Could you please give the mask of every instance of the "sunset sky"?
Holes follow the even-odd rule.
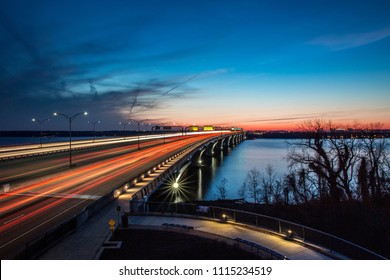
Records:
[[[321,118],[350,123],[356,120],[363,123],[380,121],[390,129],[390,1],[301,1],[253,0],[219,1],[213,0],[175,1],[171,0],[105,1],[1,0],[0,5],[0,95],[1,99],[0,130],[34,130],[38,127],[30,120],[34,117],[40,119],[51,118],[44,125],[45,129],[68,129],[65,120],[51,115],[56,111],[71,115],[88,110],[88,117],[79,116],[74,123],[74,129],[90,129],[89,121],[102,121],[96,128],[100,130],[121,129],[118,123],[129,119],[148,120],[155,123],[206,124],[242,127],[246,129],[295,129],[298,123],[308,119]]]

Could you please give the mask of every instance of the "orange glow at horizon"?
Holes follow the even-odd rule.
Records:
[[[298,131],[300,125],[305,121],[299,121],[301,122],[287,123],[283,122],[279,123],[275,122],[271,123],[251,124],[250,125],[246,124],[239,125],[239,123],[237,126],[241,127],[248,131],[251,130],[256,130],[275,131],[279,130],[292,131]],[[331,120],[335,123],[339,123],[342,126],[348,127],[352,127],[353,123],[354,122]],[[390,130],[390,121],[382,122],[378,122],[384,125],[380,128],[386,130]],[[359,123],[362,127],[368,127],[368,125],[372,123],[377,123],[374,121],[371,122]],[[325,119],[323,120],[327,120],[329,119]]]

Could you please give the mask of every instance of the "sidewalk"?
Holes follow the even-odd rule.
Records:
[[[103,243],[110,233],[108,222],[111,219],[117,221],[118,217],[118,213],[116,209],[117,202],[113,202],[108,205],[97,213],[76,231],[62,240],[39,257],[38,259],[47,260],[93,260]]]
[[[240,238],[257,244],[270,249],[292,260],[327,260],[332,259],[327,256],[300,244],[289,241],[282,238],[245,227],[229,223],[223,223],[214,221],[185,218],[161,216],[129,216],[129,225],[161,226],[163,223],[185,225],[194,227],[194,230],[222,236],[232,239]]]
[[[279,237],[248,228],[233,224],[206,220],[202,220],[169,216],[128,216],[129,225],[160,226],[164,223],[192,226],[194,230],[227,237],[232,239],[239,238],[256,243],[272,250],[293,260],[323,260],[330,259],[329,257],[309,248],[297,243],[291,242]],[[118,216],[116,209],[117,202],[113,202],[107,206],[89,220],[74,233],[68,236],[46,252],[38,259],[63,260],[93,260],[104,242],[110,233],[108,222],[111,218],[117,222]]]

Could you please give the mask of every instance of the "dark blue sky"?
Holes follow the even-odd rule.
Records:
[[[66,129],[66,121],[51,116],[55,110],[69,115],[87,110],[90,116],[76,119],[75,129],[89,129],[88,120],[102,120],[98,129],[120,129],[117,122],[132,118],[164,122],[235,125],[250,128],[293,128],[297,123],[310,118],[328,118],[344,122],[356,120],[363,122],[381,121],[390,127],[390,1],[380,1],[167,1],[4,1],[0,2],[0,93],[1,99],[0,130],[36,129],[30,118],[51,118],[50,122],[44,124],[46,129]]]

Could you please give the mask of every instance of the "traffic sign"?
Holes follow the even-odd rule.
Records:
[[[110,221],[109,219],[108,225],[109,223],[110,227],[114,227],[116,223],[115,220],[111,219]]]

